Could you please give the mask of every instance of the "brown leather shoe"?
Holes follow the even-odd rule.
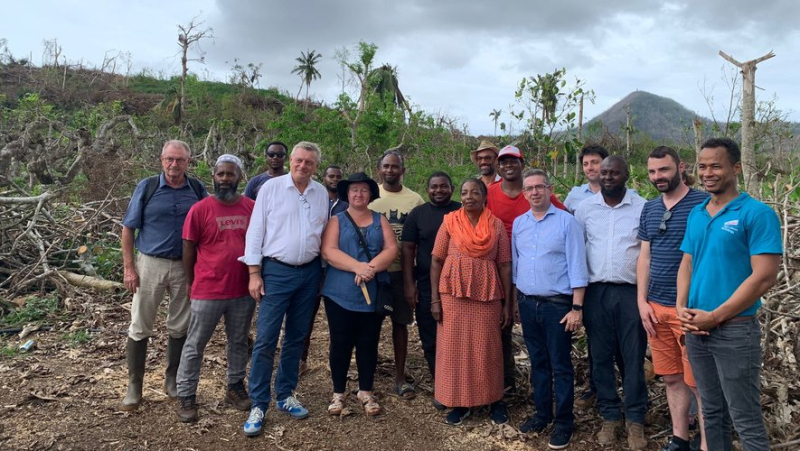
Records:
[[[198,414],[195,396],[188,396],[184,397],[180,396],[178,397],[179,403],[177,410],[177,414],[181,422],[188,423],[197,421],[198,417]]]
[[[645,450],[647,447],[647,439],[644,433],[644,424],[627,421],[626,423],[628,447],[632,450]]]
[[[252,402],[246,390],[242,381],[229,385],[225,397],[225,402],[231,404],[236,409],[242,411],[249,411],[252,405]]]
[[[598,444],[606,446],[614,445],[616,443],[618,430],[622,425],[622,421],[603,421],[602,427],[597,436],[597,440]]]

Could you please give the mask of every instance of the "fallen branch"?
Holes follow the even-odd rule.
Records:
[[[70,284],[77,287],[86,288],[91,288],[100,291],[118,291],[124,289],[124,285],[121,283],[90,276],[78,274],[60,269],[57,273],[66,280]]]

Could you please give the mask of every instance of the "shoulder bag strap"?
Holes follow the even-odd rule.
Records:
[[[359,239],[359,242],[366,254],[370,262],[373,258],[368,248],[364,237],[356,223],[349,213],[348,211],[344,211],[345,215],[349,220],[352,224]]]

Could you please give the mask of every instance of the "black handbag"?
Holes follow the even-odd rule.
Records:
[[[384,316],[392,314],[394,310],[393,305],[393,297],[391,291],[390,279],[386,270],[376,274],[377,290],[377,296],[374,300],[376,313]],[[346,210],[345,215],[353,225],[359,240],[359,243],[365,252],[370,262],[373,258],[369,250],[364,237],[360,229],[351,216]]]

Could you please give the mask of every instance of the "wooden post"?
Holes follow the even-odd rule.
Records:
[[[629,103],[625,108],[626,116],[626,153],[625,157],[629,160],[631,155],[631,107]]]
[[[745,191],[754,196],[758,196],[758,181],[754,147],[755,111],[755,78],[756,64],[776,56],[772,51],[758,58],[742,63],[720,50],[719,55],[729,62],[741,69],[743,79],[742,94],[741,139],[742,162],[745,185]]]
[[[692,172],[695,177],[697,176],[697,163],[699,160],[699,155],[701,150],[701,146],[703,141],[703,125],[702,121],[699,117],[695,117],[693,121],[694,138],[695,150],[695,161],[694,168]]]
[[[583,145],[582,132],[583,123],[584,103],[584,96],[585,95],[581,94],[579,105],[578,125],[578,129],[577,133],[578,141]],[[578,180],[581,168],[580,155],[580,151],[576,149],[575,180]]]

